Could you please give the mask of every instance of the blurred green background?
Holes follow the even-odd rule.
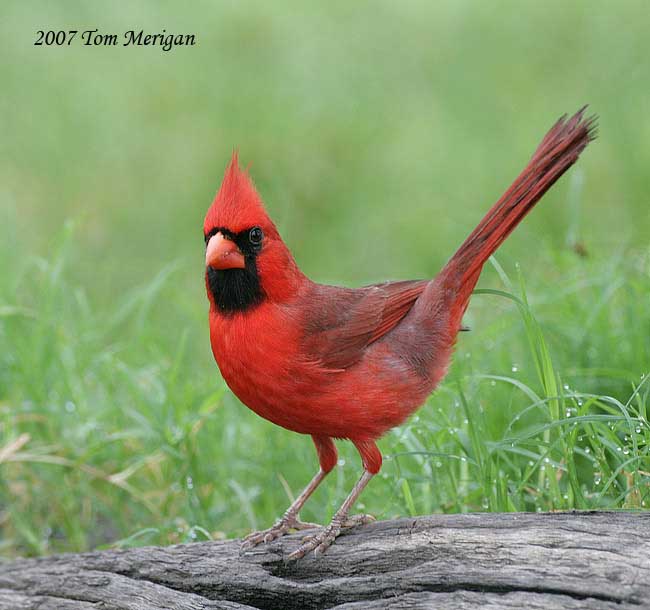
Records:
[[[0,552],[7,556],[92,548],[104,544],[162,543],[235,535],[270,525],[317,469],[311,440],[272,426],[244,408],[225,388],[210,354],[204,288],[202,221],[234,148],[238,149],[283,236],[305,272],[316,280],[349,285],[434,275],[520,170],[557,116],[586,104],[599,116],[599,138],[501,248],[478,285],[521,296],[524,280],[529,307],[498,295],[476,294],[465,319],[473,331],[461,336],[450,376],[416,417],[381,441],[387,464],[362,498],[362,509],[382,517],[445,511],[613,507],[642,508],[650,503],[647,412],[650,363],[650,113],[647,5],[640,2],[449,2],[173,3],[3,2],[0,8],[1,59],[0,219]],[[117,47],[34,46],[37,30],[96,29],[121,36],[126,30],[196,34],[194,47]],[[354,449],[340,442],[341,463],[303,513],[308,520],[328,520],[360,472]]]

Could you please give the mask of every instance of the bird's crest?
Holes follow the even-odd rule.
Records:
[[[262,201],[248,173],[239,167],[237,151],[234,151],[230,162],[227,168],[220,188],[205,217],[204,230],[206,234],[215,228],[225,228],[234,233],[256,226],[260,226],[267,232],[276,230],[265,209]]]

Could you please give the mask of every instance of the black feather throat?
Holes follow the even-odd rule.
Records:
[[[263,299],[263,292],[260,285],[254,260],[249,262],[247,257],[245,269],[238,269],[216,270],[210,267],[207,268],[208,285],[214,299],[216,306],[220,311],[229,313],[242,312],[260,303]]]
[[[227,236],[235,242],[245,257],[245,269],[239,268],[220,270],[207,267],[207,276],[209,289],[212,294],[216,306],[221,312],[228,313],[243,312],[260,303],[264,298],[264,293],[261,287],[257,269],[256,259],[261,249],[261,244],[251,244],[248,239],[250,229],[239,233],[235,234],[224,228],[220,227],[212,230],[205,237],[206,244],[211,236],[218,231]]]

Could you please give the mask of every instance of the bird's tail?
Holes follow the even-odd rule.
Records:
[[[449,321],[451,328],[458,328],[472,292],[485,262],[547,191],[577,159],[586,146],[595,136],[595,117],[584,118],[585,106],[569,119],[561,117],[545,136],[526,167],[500,199],[493,206],[452,257],[439,275],[436,282],[451,300],[448,304],[451,317]]]

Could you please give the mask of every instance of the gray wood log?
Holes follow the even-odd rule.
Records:
[[[583,512],[579,513],[440,515],[380,522],[346,531],[324,556],[288,563],[286,557],[302,539],[298,533],[241,554],[239,541],[212,542],[166,547],[149,547],[63,555],[0,564],[0,610],[64,610],[253,609],[304,610],[325,608],[338,610],[383,609],[559,609],[620,610],[650,608],[650,513]]]

